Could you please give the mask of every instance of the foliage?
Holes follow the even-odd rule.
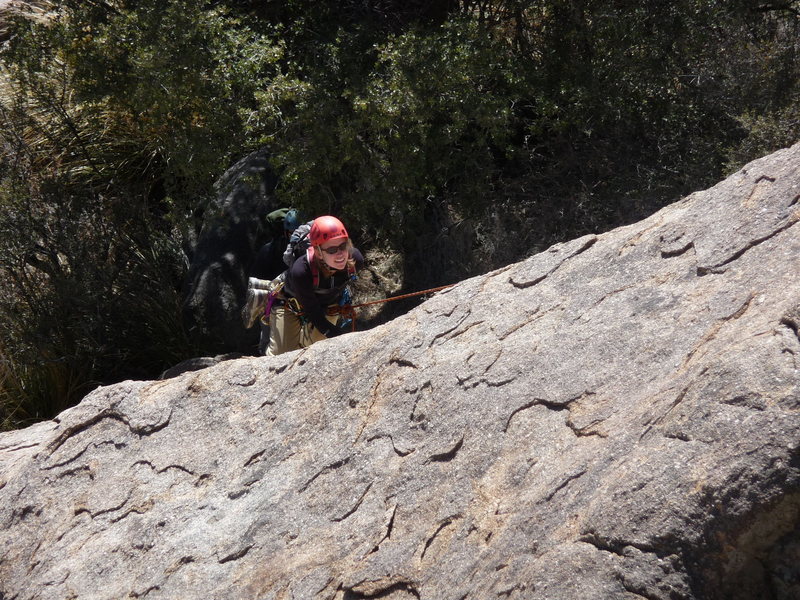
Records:
[[[347,211],[355,221],[378,229],[399,232],[412,227],[423,217],[427,199],[444,193],[460,198],[459,207],[464,213],[480,209],[480,203],[495,170],[496,157],[503,155],[508,143],[510,112],[509,94],[487,93],[513,87],[518,81],[507,59],[468,22],[453,22],[431,34],[413,30],[373,46],[374,58],[369,72],[353,81],[335,70],[341,62],[332,57],[323,79],[292,88],[290,94],[281,98],[291,115],[285,128],[264,140],[276,148],[275,158],[282,167],[282,186],[293,202],[312,207],[311,212]],[[403,241],[395,236],[393,242]]]
[[[76,182],[163,197],[185,205],[199,193],[205,194],[220,171],[229,166],[232,156],[238,156],[244,143],[241,117],[270,66],[279,57],[280,50],[266,44],[221,8],[202,9],[198,3],[177,1],[166,3],[153,0],[135,3],[135,9],[126,9],[122,2],[117,10],[106,3],[63,2],[60,14],[44,27],[22,20],[3,56],[7,79],[18,102],[24,97],[28,106],[23,106],[39,136],[51,138],[48,146],[40,146],[47,161],[50,149],[57,151],[61,171],[73,170]]]
[[[7,284],[0,301],[3,369],[0,391],[3,424],[23,423],[69,406],[98,383],[153,376],[194,350],[181,328],[179,289],[186,267],[185,249],[199,224],[193,221],[219,174],[245,147],[243,117],[264,74],[280,55],[279,49],[263,42],[222,8],[202,8],[195,2],[136,2],[136,6],[66,1],[47,22],[18,21],[4,50],[0,110],[3,152],[0,168],[0,273]]]
[[[288,40],[301,35],[306,55],[287,48],[286,72],[291,85],[273,87],[260,110],[279,110],[285,126],[259,137],[274,148],[276,163],[283,169],[282,190],[288,202],[309,205],[313,211],[342,211],[390,243],[409,251],[408,234],[417,235],[427,226],[433,236],[448,222],[430,215],[439,212],[476,220],[498,208],[537,215],[539,242],[520,246],[521,253],[556,240],[635,219],[719,177],[728,151],[749,135],[740,116],[752,102],[761,110],[770,110],[765,101],[795,85],[791,13],[755,12],[748,1],[728,5],[694,0],[646,5],[624,1],[521,2],[509,1],[460,2],[457,11],[441,26],[418,18],[398,32],[371,29],[348,14],[313,16],[306,2],[293,1],[294,14],[281,24]]]
[[[361,241],[404,256],[406,285],[417,287],[444,283],[511,261],[558,241],[635,220],[688,192],[705,187],[742,163],[798,140],[798,2],[688,0],[642,3],[625,0],[374,0],[291,0],[194,2],[187,0],[63,0],[51,14],[6,22],[0,60],[0,274],[7,283],[0,298],[0,413],[5,428],[49,415],[75,402],[90,386],[127,377],[151,377],[168,364],[204,349],[193,347],[179,323],[180,287],[214,182],[235,160],[265,145],[280,176],[280,201],[314,213],[339,213]]]

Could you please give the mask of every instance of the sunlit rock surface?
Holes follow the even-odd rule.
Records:
[[[16,599],[407,599],[784,599],[800,597],[798,516],[800,512],[800,145],[755,162],[711,189],[690,196],[635,225],[561,244],[517,264],[461,283],[384,326],[331,340],[277,358],[240,358],[158,382],[127,382],[98,390],[54,421],[0,435],[0,598]]]

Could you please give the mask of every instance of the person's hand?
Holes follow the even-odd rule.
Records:
[[[327,338],[331,338],[347,333],[348,330],[344,327],[334,325],[330,325],[327,331],[324,333]]]

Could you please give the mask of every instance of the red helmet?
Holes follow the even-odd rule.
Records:
[[[313,222],[310,231],[308,235],[311,245],[318,246],[327,241],[345,238],[350,238],[344,226],[338,218],[331,216],[322,216],[316,218]]]

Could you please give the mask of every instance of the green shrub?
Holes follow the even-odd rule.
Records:
[[[264,140],[273,146],[282,175],[281,190],[294,203],[309,207],[312,212],[343,211],[370,230],[399,232],[418,223],[424,216],[426,200],[431,197],[451,197],[459,210],[466,213],[482,209],[482,199],[507,149],[514,94],[512,90],[518,81],[506,55],[485,38],[474,24],[467,22],[454,22],[434,31],[413,30],[390,38],[372,48],[372,63],[363,75],[354,81],[334,71],[341,62],[335,58],[341,48],[329,46],[331,70],[301,81],[299,74],[273,90],[280,105],[285,106],[286,126]]]
[[[0,300],[0,330],[4,365],[0,393],[4,426],[42,417],[75,403],[91,386],[128,378],[155,377],[163,368],[203,351],[192,346],[180,324],[180,291],[187,264],[187,257],[203,206],[213,194],[213,183],[234,160],[248,150],[242,118],[255,103],[255,94],[281,52],[248,29],[237,16],[221,8],[180,1],[136,4],[64,2],[50,19],[39,22],[21,19],[12,25],[10,40],[1,51],[0,91],[0,276],[8,283]]]
[[[239,158],[266,146],[280,180],[279,201],[315,213],[342,215],[361,245],[399,253],[405,262],[404,282],[412,289],[446,283],[517,259],[559,241],[636,220],[687,193],[714,183],[729,169],[798,139],[798,16],[793,3],[763,4],[694,0],[641,4],[623,0],[435,2],[299,0],[196,3],[188,0],[105,1],[62,0],[52,15],[5,24],[0,55],[0,274],[7,283],[0,298],[0,394],[4,427],[68,406],[94,385],[127,377],[151,377],[170,363],[203,351],[188,340],[179,323],[180,285],[216,179]]]

